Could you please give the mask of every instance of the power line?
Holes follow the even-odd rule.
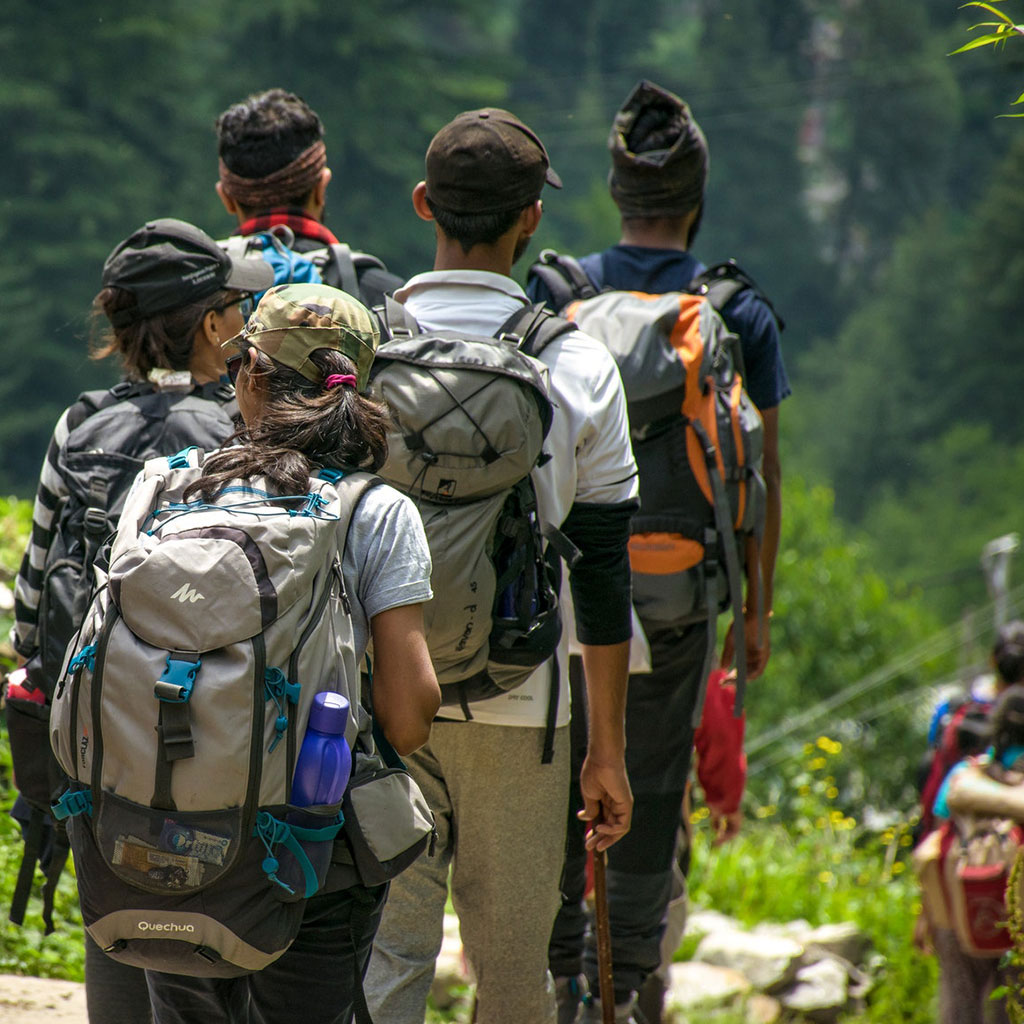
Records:
[[[908,652],[901,655],[830,697],[816,703],[802,713],[775,726],[748,741],[746,748],[748,756],[775,744],[821,719],[828,714],[889,682],[902,673],[942,654],[975,642],[989,630],[991,619],[991,606],[986,607],[970,615],[964,620],[949,625]],[[1024,585],[1020,585],[1008,595],[1008,604],[1016,613],[1024,600]],[[928,687],[937,685],[929,682]]]

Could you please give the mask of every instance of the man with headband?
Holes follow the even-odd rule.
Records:
[[[216,190],[227,212],[238,219],[238,229],[226,245],[235,256],[233,241],[239,236],[253,239],[252,246],[260,246],[256,238],[272,232],[283,247],[309,258],[283,262],[296,268],[283,271],[279,260],[277,283],[322,281],[356,296],[369,306],[375,305],[401,284],[401,279],[389,273],[378,258],[350,250],[323,224],[327,187],[331,179],[320,117],[298,96],[277,88],[250,96],[227,109],[217,120],[219,175]]]
[[[657,975],[666,909],[673,892],[673,866],[683,797],[691,762],[694,737],[691,718],[702,681],[707,622],[701,621],[679,628],[647,627],[651,671],[631,674],[627,707],[627,769],[636,800],[632,833],[610,850],[608,879],[617,1021],[632,1022],[637,994],[649,977],[640,1009],[646,1024],[660,1022],[663,988]],[[684,100],[660,86],[643,80],[635,86],[615,116],[608,143],[611,159],[609,188],[622,220],[619,244],[581,258],[577,264],[594,288],[655,294],[689,290],[706,267],[689,251],[701,223],[709,164],[707,140]],[[748,641],[748,678],[761,673],[769,655],[768,629],[781,514],[781,480],[778,451],[778,406],[790,391],[779,345],[779,325],[771,308],[744,274],[719,310],[729,329],[740,337],[746,390],[763,417],[767,513],[760,561],[764,586],[764,642],[759,648]],[[567,861],[562,908],[552,936],[551,967],[559,988],[560,1022],[573,1022],[587,987],[596,994],[597,964],[592,934],[584,941],[585,917],[581,904],[584,887],[582,844],[578,840]],[[551,263],[532,266],[526,291],[557,310],[572,297]],[[709,808],[720,839],[736,833],[740,813],[723,806]],[[597,1001],[585,999],[584,1021],[602,1020]]]
[[[427,743],[407,764],[434,811],[438,838],[434,857],[422,857],[392,883],[365,984],[373,1019],[391,1024],[422,1024],[441,939],[451,865],[451,894],[459,920],[465,955],[476,982],[476,1024],[555,1024],[556,1007],[547,961],[548,940],[559,903],[569,782],[567,628],[563,628],[559,650],[518,687],[501,695],[442,708]],[[624,707],[631,619],[628,535],[638,493],[621,379],[607,349],[579,330],[567,330],[551,340],[536,356],[547,368],[553,412],[542,459],[531,473],[541,526],[558,528],[580,552],[569,571],[590,706],[590,757],[581,769],[582,808],[592,828],[590,842],[604,850],[628,831],[632,799],[623,766]],[[510,274],[542,219],[541,190],[562,187],[538,136],[508,111],[492,108],[463,112],[436,134],[426,153],[426,178],[413,189],[413,209],[435,230],[435,269],[412,277],[394,296],[424,330],[493,338],[496,346],[509,343],[494,337],[515,314],[529,309],[528,298]],[[434,592],[443,586],[443,566],[438,564]],[[550,712],[553,716],[550,751],[545,751]]]

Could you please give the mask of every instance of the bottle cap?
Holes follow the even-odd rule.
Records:
[[[315,694],[309,718],[309,727],[326,734],[343,735],[347,724],[350,705],[346,697],[339,693],[331,691],[326,691]]]

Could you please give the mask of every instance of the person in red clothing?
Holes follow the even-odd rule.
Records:
[[[743,748],[745,729],[745,713],[738,718],[733,715],[736,693],[727,671],[715,668],[709,676],[703,716],[693,738],[697,758],[697,777],[709,815],[714,836],[713,845],[717,847],[735,837],[741,829],[743,815],[740,807],[746,784],[747,762]],[[667,910],[665,931],[661,945],[661,964],[646,979],[638,995],[637,1007],[647,1024],[661,1024],[665,992],[668,986],[670,965],[685,933],[688,910],[687,880],[692,842],[690,788],[688,785],[683,805],[673,875],[672,895]]]

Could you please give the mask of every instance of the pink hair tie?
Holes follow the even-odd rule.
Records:
[[[324,383],[325,389],[329,390],[340,385],[348,385],[355,388],[357,384],[357,379],[355,375],[349,374],[331,374],[326,377]]]

